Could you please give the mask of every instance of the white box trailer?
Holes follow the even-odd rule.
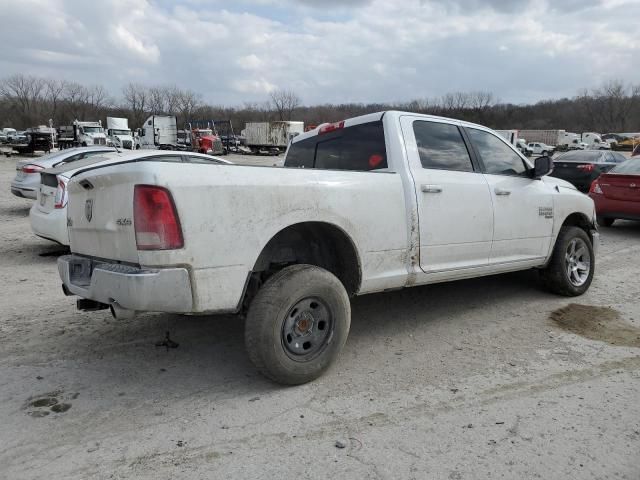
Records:
[[[519,137],[519,131],[517,130],[495,130],[496,134],[497,133],[504,138],[508,142],[513,145],[516,145]]]
[[[277,153],[284,152],[292,138],[304,132],[304,123],[297,121],[274,121],[270,122],[248,122],[242,134],[246,139],[246,146],[250,148],[253,153]]]
[[[524,138],[529,142],[534,142],[543,143],[547,145],[555,147],[561,145],[565,137],[566,130],[519,130],[519,137]]]

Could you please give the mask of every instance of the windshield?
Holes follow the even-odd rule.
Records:
[[[83,127],[82,127],[85,133],[102,133],[103,131],[102,127],[97,127],[85,126]]]
[[[122,130],[112,129],[111,132],[112,135],[116,135],[129,136],[131,135],[131,131],[129,130]]]
[[[200,129],[194,131],[194,135],[197,137],[209,136],[213,133],[211,129]]]

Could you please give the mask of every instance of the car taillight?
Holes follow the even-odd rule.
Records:
[[[345,128],[344,127],[345,121],[341,121],[339,122],[327,124],[320,126],[318,134],[324,134],[335,131],[341,129]]]
[[[67,190],[67,184],[68,180],[64,179],[65,178],[58,177],[58,185],[55,196],[55,200],[54,209],[60,209],[65,208],[67,204],[68,195]]]
[[[603,192],[599,184],[597,179],[593,181],[590,187],[589,193],[602,194],[603,194]]]
[[[44,169],[43,168],[43,167],[36,165],[26,165],[22,167],[22,172],[25,173],[29,174],[33,173],[37,173]]]
[[[134,225],[138,250],[166,250],[183,248],[184,244],[181,226],[171,194],[167,189],[158,186],[142,185],[136,185],[134,191]]]
[[[594,164],[584,164],[576,166],[578,167],[576,168],[585,172],[589,172],[593,171],[595,167]]]

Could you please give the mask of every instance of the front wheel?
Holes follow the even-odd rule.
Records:
[[[541,152],[542,157],[543,156],[547,156],[548,154],[549,153],[545,150]]]
[[[579,296],[587,291],[593,279],[595,263],[594,251],[590,238],[586,232],[580,228],[571,226],[562,227],[558,236],[551,259],[547,267],[541,271],[541,276],[547,288],[554,293],[565,296]]]
[[[350,326],[350,305],[347,293],[339,279],[325,269],[309,265],[292,265],[281,270],[268,279],[250,304],[245,325],[245,344],[250,359],[260,372],[275,382],[288,385],[298,385],[314,380],[324,373],[337,358],[346,341]]]

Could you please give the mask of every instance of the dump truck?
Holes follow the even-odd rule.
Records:
[[[58,127],[57,131],[58,135],[58,146],[62,149],[83,146],[102,145],[106,145],[107,141],[101,121],[81,121],[75,120],[72,125],[62,126]]]

